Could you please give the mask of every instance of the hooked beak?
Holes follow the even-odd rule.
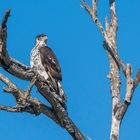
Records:
[[[47,41],[48,39],[47,35],[46,37],[45,35],[43,38],[44,41]]]

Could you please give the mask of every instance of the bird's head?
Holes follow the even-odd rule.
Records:
[[[37,44],[42,42],[43,43],[45,44],[48,39],[47,35],[41,34],[39,35],[37,35],[36,38],[36,42]]]

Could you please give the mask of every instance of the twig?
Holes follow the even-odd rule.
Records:
[[[16,107],[4,106],[0,106],[0,110],[2,110],[10,112],[20,112],[18,108]]]
[[[132,92],[133,94],[132,90],[133,92],[132,88],[133,90],[133,85],[132,74],[132,70],[131,65],[127,64],[126,67],[126,91],[125,102],[126,100],[129,104],[132,96]]]
[[[26,91],[26,97],[29,96],[32,89],[34,85],[37,80],[37,79],[36,75],[31,81],[29,86],[27,90]]]
[[[96,8],[96,9],[91,9],[89,5],[84,1],[86,0],[82,0],[82,3],[85,8],[90,15],[93,20],[96,24],[101,32],[103,36],[106,36],[106,34],[102,25],[98,18],[96,12],[97,14],[97,8],[96,5],[97,3],[95,1],[97,0],[94,0],[95,3],[95,7],[94,5],[93,8]]]
[[[138,71],[136,75],[136,77],[133,82],[134,85],[133,90],[133,92],[139,83],[140,81],[140,69],[138,69]]]
[[[4,17],[2,21],[2,25],[1,23],[2,28],[5,28],[6,26],[7,21],[10,15],[10,9],[8,9],[5,13]]]
[[[97,1],[99,0],[92,0],[92,9],[93,11],[95,16],[97,16]]]

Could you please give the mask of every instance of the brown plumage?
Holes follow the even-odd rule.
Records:
[[[58,95],[62,98],[65,103],[66,100],[66,96],[65,98],[64,92],[60,83],[61,80],[62,82],[62,77],[61,70],[60,66],[55,54],[54,53],[51,48],[50,48],[46,45],[45,47],[45,45],[41,47],[40,46],[39,50],[42,64],[44,67],[46,71],[49,75],[51,80],[52,80],[54,89],[55,89]]]
[[[50,72],[51,76],[56,80],[58,80],[62,81],[62,77],[61,70],[59,63],[56,57],[56,56],[52,50],[52,49],[47,46],[42,46],[41,48],[40,46],[39,53],[40,51],[41,61],[42,63],[45,68],[46,71]]]

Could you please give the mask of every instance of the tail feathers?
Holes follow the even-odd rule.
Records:
[[[67,109],[66,104],[66,96],[64,95],[64,91],[60,82],[61,81],[58,81],[54,84],[56,84],[56,88],[54,88],[54,85],[50,82],[48,82],[49,84],[50,89],[53,89],[51,91],[51,95],[60,102],[61,105],[66,109]]]
[[[58,93],[60,93],[55,90],[54,89],[51,83],[49,81],[48,84],[49,82],[48,86],[50,87],[51,92],[50,92],[52,96],[63,104],[64,103],[65,103]]]
[[[58,91],[59,95],[63,101],[64,102],[68,101],[67,100],[67,99],[64,92],[62,85],[60,81],[57,82],[58,87]]]

